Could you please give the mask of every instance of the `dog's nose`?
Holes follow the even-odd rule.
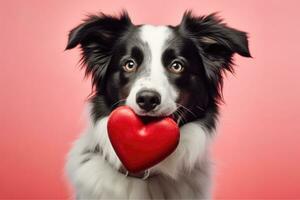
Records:
[[[143,91],[139,91],[136,96],[136,101],[140,108],[148,112],[152,110],[161,103],[161,97],[159,93],[155,91],[151,90],[141,90]]]

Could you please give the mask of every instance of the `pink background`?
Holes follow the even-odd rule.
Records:
[[[300,198],[300,119],[299,115],[300,105],[300,63],[299,58],[300,16],[299,12],[300,2],[290,0],[282,1],[238,0],[226,1],[174,0],[169,2],[160,0],[142,1],[137,0],[131,1],[74,1],[45,0],[7,1],[2,0],[0,4],[0,91],[0,156],[0,198],[69,198],[69,189],[63,175],[65,156],[72,142],[84,127],[85,122],[83,117],[84,103],[90,91],[90,81],[83,80],[83,72],[78,68],[79,50],[64,52],[68,31],[81,21],[85,14],[100,11],[113,14],[123,9],[127,9],[135,23],[170,24],[176,25],[180,20],[184,10],[191,8],[198,14],[207,14],[218,10],[229,25],[250,32],[250,48],[254,59],[247,59],[236,56],[236,76],[229,75],[225,82],[224,95],[227,103],[223,106],[218,135],[213,146],[213,154],[215,162],[215,175],[214,198]]]

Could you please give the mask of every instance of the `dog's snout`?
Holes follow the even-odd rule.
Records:
[[[143,90],[139,92],[138,92],[136,96],[136,102],[139,106],[142,109],[148,112],[152,110],[161,103],[161,97],[159,93],[155,91],[151,90]]]

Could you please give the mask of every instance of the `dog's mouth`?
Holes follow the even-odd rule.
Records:
[[[147,123],[160,120],[161,119],[168,117],[173,119],[176,123],[178,120],[178,116],[176,114],[177,108],[176,110],[172,112],[160,113],[151,111],[149,112],[138,112],[134,111],[140,118],[144,123]]]
[[[120,106],[127,106],[131,108],[136,115],[140,117],[141,120],[145,122],[149,122],[159,120],[163,118],[169,117],[173,119],[176,123],[178,118],[176,112],[177,114],[178,107],[172,108],[174,107],[162,107],[160,106],[150,111],[145,111],[134,105],[129,105],[124,102],[124,103],[117,105],[117,107]]]
[[[137,110],[133,109],[136,114],[141,117],[146,118],[161,118],[168,117],[172,115],[177,111],[175,109],[174,111],[172,110],[163,111],[157,110],[149,111]]]
[[[158,120],[165,118],[160,116],[155,117],[151,116],[139,116],[140,118],[143,122],[143,123],[147,124],[151,122],[160,121]]]
[[[185,110],[180,109],[180,107],[177,107],[176,110],[164,113],[156,113],[146,112],[138,113],[135,111],[134,111],[141,119],[144,123],[148,123],[153,121],[157,121],[164,118],[168,117],[172,119],[180,126],[189,121],[190,119],[187,114]],[[193,117],[196,117],[194,114]]]

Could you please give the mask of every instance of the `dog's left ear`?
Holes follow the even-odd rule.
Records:
[[[209,66],[217,69],[216,70],[226,69],[232,71],[231,65],[232,61],[231,59],[234,53],[238,54],[245,57],[251,57],[248,46],[248,39],[246,33],[229,27],[219,18],[214,14],[206,16],[202,16],[198,17],[194,16],[191,11],[187,11],[184,15],[182,20],[179,26],[178,25],[179,31],[183,34],[188,35],[188,37],[193,39],[197,46],[202,56],[204,56],[204,61],[208,58],[207,62],[210,61],[213,66]]]
[[[222,72],[227,71],[233,72],[233,62],[232,58],[235,53],[245,57],[251,57],[250,52],[248,46],[248,38],[246,33],[233,28],[229,27],[219,18],[214,14],[206,16],[202,16],[198,17],[194,16],[191,11],[186,11],[181,22],[177,27],[179,33],[187,38],[191,39],[196,46],[202,59],[202,63],[206,72],[210,85],[211,89],[210,89],[212,97],[218,100],[222,99],[222,91],[223,79]]]

